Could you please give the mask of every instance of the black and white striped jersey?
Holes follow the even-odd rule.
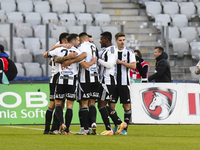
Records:
[[[84,69],[86,68],[80,67],[80,73],[79,82],[82,83],[89,83],[98,82],[99,80],[98,67],[96,62],[95,64],[94,64],[88,68]],[[81,61],[90,62],[92,61],[92,57],[96,57],[98,52],[95,45],[89,42],[84,42],[83,44],[82,42],[78,48],[82,54],[82,52],[87,52],[87,57],[83,60]]]
[[[50,82],[48,83],[55,83],[56,80],[54,80],[55,75],[57,78],[56,73],[57,75],[59,71],[58,64],[57,67],[54,61],[54,57],[51,57],[52,64],[51,62],[52,66],[51,64],[51,71]]]
[[[101,69],[101,82],[107,84],[105,85],[110,85],[117,84],[115,77],[114,78],[115,72],[115,68],[118,56],[117,50],[116,50],[115,46],[110,46],[105,48],[104,48],[99,60],[97,61],[100,63]]]
[[[117,75],[116,73],[117,83],[119,85],[129,85],[130,83],[130,68],[128,68],[125,66],[121,64],[117,64],[116,67]],[[121,50],[117,49],[118,53],[118,59],[125,62],[129,63],[136,62],[135,55],[133,50],[125,47],[123,50]]]
[[[59,77],[57,83],[60,84],[65,84],[72,85],[74,84],[74,80],[76,80],[76,77],[78,73],[79,63],[78,61],[77,63],[73,63],[70,65],[66,67],[62,67],[60,63],[55,63],[56,66],[58,66],[59,72]],[[79,56],[81,53],[77,48],[73,47],[72,47],[69,49],[67,49],[63,47],[59,47],[54,50],[49,52],[49,55],[53,57],[57,56],[61,57],[66,56],[71,52],[77,52]]]

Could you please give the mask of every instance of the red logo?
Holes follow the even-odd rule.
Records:
[[[170,116],[174,109],[176,101],[176,91],[171,89],[154,87],[152,88],[148,88],[140,91],[140,96],[141,94],[143,105],[143,107],[145,111],[151,118],[159,120],[165,119]]]

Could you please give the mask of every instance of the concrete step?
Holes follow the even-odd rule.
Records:
[[[130,16],[122,15],[118,16],[112,15],[110,16],[112,21],[148,21],[148,17],[146,16]]]
[[[110,2],[115,3],[129,3],[131,1],[129,0],[102,0],[99,2],[104,3],[112,3]]]
[[[125,28],[124,31],[125,34],[131,33],[134,34],[144,34],[144,33],[152,35],[150,34],[156,34],[157,33],[157,29],[155,28],[141,28],[143,29],[139,28]]]
[[[127,15],[125,16],[129,15],[136,16],[138,15],[138,9],[106,9],[108,8],[104,9],[103,8],[102,13],[105,13],[111,15]]]
[[[140,41],[156,41],[157,40],[157,36],[158,35],[154,34],[150,36],[149,34],[134,34],[134,37],[133,34],[126,34],[127,41],[128,40],[132,40],[130,39],[135,40],[133,39]]]
[[[157,47],[155,46],[160,46],[160,44],[158,42],[154,41],[139,41],[139,46],[152,46]]]
[[[112,3],[107,2],[105,3],[100,3],[102,4],[102,8],[104,9],[108,8],[113,9],[138,9],[139,7],[139,5],[138,4],[130,3],[124,3],[126,2],[121,3],[111,2]]]

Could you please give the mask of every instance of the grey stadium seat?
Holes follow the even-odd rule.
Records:
[[[154,18],[155,13],[156,14],[160,14],[162,10],[162,8],[160,2],[154,2],[150,1],[152,2],[145,2],[146,10],[147,14],[149,17]]]
[[[44,24],[48,23],[53,24],[58,24],[58,18],[57,13],[50,12],[48,13],[43,13],[41,14],[42,18],[42,23]]]
[[[58,14],[67,13],[68,11],[68,5],[65,0],[64,1],[62,0],[63,1],[59,0],[54,1],[56,0],[52,1],[52,11],[58,13]]]
[[[89,13],[76,13],[77,23],[77,25],[82,25],[86,24],[87,25],[91,25],[93,20],[92,15]]]
[[[177,55],[177,57],[183,57],[184,55],[189,53],[189,45],[187,41],[187,39],[183,38],[177,38],[175,39],[176,38],[172,39],[172,43],[173,47],[174,55]]]
[[[195,40],[196,40],[197,36],[197,33],[195,27],[181,27],[180,29],[181,33],[181,37],[184,38],[188,39],[187,40],[187,42],[191,42]]]
[[[36,25],[41,24],[41,17],[40,13],[36,12],[26,12],[28,13],[24,13],[25,18],[25,22],[28,23],[33,24],[31,25]]]
[[[51,37],[57,39],[55,40],[59,40],[59,37],[60,33],[65,32],[67,32],[66,26],[55,26],[57,25],[50,27],[51,35]]]
[[[95,23],[96,25],[103,26],[109,25],[111,21],[110,15],[109,14],[99,13],[95,13],[94,15]]]
[[[174,26],[169,26],[169,38],[168,36],[169,40],[169,43],[172,44],[172,39],[175,38],[180,38],[180,32],[177,26],[172,27]],[[166,29],[165,31],[165,39],[166,37]]]
[[[83,26],[67,26],[67,28],[70,33],[74,33],[79,34],[82,32],[83,32]]]
[[[173,26],[177,26],[178,28],[188,26],[188,20],[186,15],[184,14],[175,14],[171,16],[172,18],[172,20]]]
[[[24,76],[25,75],[25,71],[21,63],[15,63],[15,64],[17,68],[18,72],[17,76]]]
[[[39,38],[25,38],[23,39],[24,41],[25,48],[30,50],[31,52],[32,54],[34,50],[36,50],[40,49],[40,42]]]
[[[17,37],[23,37],[21,38],[28,37],[32,37],[33,35],[33,30],[31,26],[31,24],[27,23],[19,23],[21,24],[16,24],[16,33]]]
[[[163,12],[166,14],[172,15],[173,14],[178,14],[179,12],[179,7],[177,2],[173,2],[167,1],[169,2],[162,2],[163,8]]]
[[[154,14],[155,20],[155,22],[158,29],[162,28],[160,27],[163,26],[168,26],[168,23],[172,22],[171,21],[169,14],[156,14],[155,16]]]
[[[187,17],[189,21],[190,19],[195,17],[196,10],[195,6],[193,2],[180,2],[179,4],[180,8],[180,12],[181,14],[185,14]]]
[[[42,75],[42,70],[39,63],[35,62],[30,63],[32,62],[24,62],[23,65],[25,69],[25,72],[26,76],[31,77],[41,77]]]
[[[2,1],[0,5],[1,5],[1,9],[6,11],[7,12],[11,12],[16,11],[16,5],[15,1]]]
[[[27,1],[22,0],[24,1],[17,1],[17,5],[18,11],[20,11],[24,13],[27,12],[33,12],[33,3],[34,2],[30,1],[25,0]]]
[[[76,19],[74,14],[72,13],[62,13],[64,14],[59,14],[60,22],[62,25],[67,25],[65,26],[71,25],[75,25],[76,23]]]
[[[34,4],[34,8],[35,12],[37,12],[41,14],[43,13],[47,13],[50,12],[50,6],[48,1],[35,1]]]
[[[199,59],[200,49],[200,42],[192,42],[190,43],[191,51],[192,59],[199,60],[200,58]]]

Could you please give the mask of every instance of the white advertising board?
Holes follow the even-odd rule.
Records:
[[[197,83],[133,83],[131,86],[131,97],[132,103],[131,101],[132,115],[132,123],[141,124],[200,124],[200,85]]]

